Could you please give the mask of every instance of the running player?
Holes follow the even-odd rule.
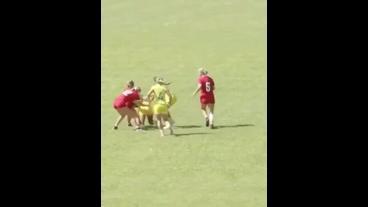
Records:
[[[153,109],[153,113],[155,118],[157,122],[157,125],[160,131],[161,136],[164,136],[164,129],[168,129],[170,130],[170,134],[174,134],[171,124],[169,120],[168,106],[171,105],[172,100],[172,96],[170,92],[164,85],[168,85],[170,83],[166,83],[163,78],[153,78],[156,83],[156,84],[152,86],[147,95],[147,97],[152,97]],[[168,95],[169,99],[168,104],[165,100],[165,96]]]
[[[200,67],[199,72],[198,85],[196,90],[193,92],[193,96],[197,94],[199,90],[200,92],[201,90],[200,96],[200,100],[202,113],[205,119],[205,124],[208,128],[209,125],[212,130],[214,127],[214,112],[215,98],[214,94],[215,86],[213,79],[208,75],[208,71],[207,71]]]

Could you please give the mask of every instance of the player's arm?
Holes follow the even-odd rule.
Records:
[[[146,97],[148,97],[152,94],[153,90],[152,87],[147,93]]]
[[[143,101],[143,96],[140,94],[139,93],[138,100]]]
[[[143,106],[149,106],[149,105],[144,103],[142,99],[137,100],[133,101],[133,102],[136,107]]]
[[[169,90],[166,90],[166,94],[168,95],[169,99],[168,105],[171,105],[172,101],[172,95]]]
[[[133,103],[135,107],[139,107],[141,104],[143,100],[142,101],[142,97],[138,92],[134,98]]]
[[[152,87],[148,92],[146,97],[147,99],[147,101],[151,102],[154,96],[154,91]]]
[[[137,107],[144,105],[143,104],[142,100],[136,100],[134,101],[133,102],[134,106]]]
[[[194,91],[192,95],[194,95],[192,96],[196,95],[201,88],[201,84],[199,82],[195,91]]]

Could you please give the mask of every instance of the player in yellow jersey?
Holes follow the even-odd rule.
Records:
[[[162,78],[156,78],[155,76],[154,81],[156,82],[147,93],[147,97],[151,97],[150,101],[153,105],[153,114],[157,122],[157,125],[160,131],[161,136],[164,136],[164,129],[168,129],[170,130],[170,134],[174,134],[170,121],[169,117],[169,113],[168,109],[171,104],[172,106],[172,96],[170,92],[170,91],[164,86],[169,84]],[[166,96],[168,96],[168,103],[165,99]]]
[[[138,113],[142,124],[144,125],[145,123],[146,117],[150,125],[152,125],[154,124],[153,119],[153,104],[152,104],[148,101],[143,101],[143,104],[146,104],[138,107],[136,109]]]
[[[167,103],[168,107],[169,110],[177,101],[177,97],[173,94],[171,90],[170,89],[171,97],[171,104],[170,102],[169,104],[170,98],[166,93],[165,98],[165,102]],[[173,127],[175,123],[171,115],[170,110],[168,113],[168,121],[170,122],[171,126],[172,127]],[[168,89],[170,88],[166,87],[172,83],[166,83],[164,84],[163,84],[166,88],[166,89],[170,90]],[[153,79],[155,83],[157,83],[157,79],[159,78],[155,77],[153,78],[155,79]],[[164,129],[165,129],[169,126],[165,126]]]

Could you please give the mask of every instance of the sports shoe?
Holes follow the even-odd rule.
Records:
[[[116,126],[114,126],[113,129],[116,130],[119,128]]]
[[[130,123],[128,123],[128,126],[131,127],[133,125]]]
[[[210,126],[209,125],[209,119],[207,117],[205,123],[206,127]]]
[[[214,129],[214,125],[212,123],[210,126],[210,129]]]

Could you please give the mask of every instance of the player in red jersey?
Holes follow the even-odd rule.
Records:
[[[129,81],[128,81],[126,85],[124,90],[129,89],[133,89],[134,87],[134,82],[135,81],[131,80]],[[131,117],[127,116],[127,118],[128,126],[131,127],[132,126],[131,121]],[[140,91],[139,92],[140,94]]]
[[[134,109],[134,105],[139,105],[141,102],[141,97],[139,93],[140,89],[139,87],[133,88],[134,82],[130,80],[127,85],[124,91],[118,96],[116,98],[114,101],[113,106],[117,111],[120,115],[114,125],[114,129],[118,129],[118,126],[122,119],[126,116],[133,121],[133,126],[134,124],[135,129],[141,129],[142,127],[140,124],[139,118],[137,113]]]
[[[200,67],[199,72],[198,85],[196,90],[193,92],[193,96],[197,94],[199,90],[200,92],[200,98],[201,108],[203,115],[205,119],[205,123],[208,128],[209,125],[212,130],[214,127],[214,122],[213,124],[214,116],[214,112],[215,98],[214,94],[215,86],[213,79],[208,75],[208,71],[207,71]],[[209,111],[206,110],[208,109]]]

